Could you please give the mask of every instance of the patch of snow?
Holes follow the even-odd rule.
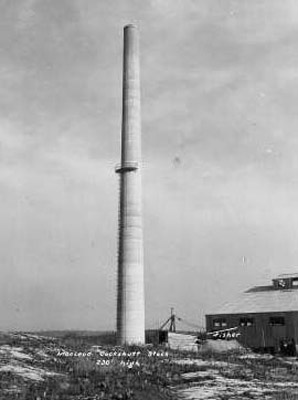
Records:
[[[214,380],[202,382],[202,385],[182,390],[180,392],[185,399],[201,400],[206,399],[214,399],[212,400],[220,399],[224,395],[228,395],[228,393],[230,397],[236,396],[240,396],[247,392],[248,392],[252,395],[262,395],[266,392],[273,392],[276,390],[272,387],[257,386],[257,383],[252,381],[243,381],[236,379],[229,379],[218,376],[219,377],[214,377]],[[257,382],[260,384],[261,386],[261,382]]]
[[[40,371],[36,370],[33,368],[28,367],[24,367],[17,365],[13,365],[9,364],[1,367],[0,368],[0,372],[10,372],[20,376],[24,378],[25,379],[29,379],[39,381],[43,381]]]
[[[9,336],[17,338],[23,340],[27,339],[27,337],[25,335],[17,334],[10,333]]]
[[[221,399],[223,395],[232,397],[237,396],[237,398],[248,393],[253,396],[264,399],[265,393],[269,394],[278,391],[288,391],[291,389],[298,389],[298,382],[285,382],[267,381],[257,380],[259,379],[246,380],[236,379],[224,377],[213,371],[212,380],[203,380],[200,385],[197,384],[190,388],[179,390],[184,399],[201,400],[210,399],[217,400]],[[183,374],[183,377],[187,377],[188,381],[199,376],[203,376],[201,371],[197,372]]]
[[[47,337],[45,337],[41,335],[33,334],[26,333],[25,335],[24,333],[24,336],[30,339],[30,338],[39,340],[46,339],[50,339]]]
[[[37,350],[35,354],[45,359],[51,358],[50,357],[50,356],[46,354],[43,350]]]
[[[44,381],[43,376],[56,376],[61,375],[54,372],[43,370],[43,369],[26,366],[26,367],[18,365],[6,364],[8,365],[1,366],[0,368],[0,372],[10,372],[22,377],[25,379],[27,379],[39,381]]]
[[[25,359],[28,360],[32,360],[32,357],[27,354],[21,352],[13,349],[11,351],[11,355],[15,358],[25,360]]]
[[[278,388],[298,388],[298,382],[289,382],[285,381],[287,382],[275,382],[273,385]]]
[[[273,355],[269,354],[263,354],[253,353],[249,353],[247,354],[238,356],[239,359],[254,359],[267,360],[271,360],[275,357]]]
[[[0,347],[0,353],[3,354],[7,355],[7,356],[22,360],[32,360],[32,357],[29,355],[22,352],[24,348],[20,347],[14,347],[7,345],[3,345],[1,346]]]
[[[177,360],[173,360],[174,363],[182,365],[195,365],[200,367],[201,366],[208,366],[209,364],[210,363],[206,361],[201,359],[181,359]]]
[[[180,391],[180,393],[183,397],[184,399],[193,400],[199,400],[214,399],[212,400],[218,399],[218,395],[219,395],[217,388],[197,387],[192,387],[194,388],[185,389]]]
[[[184,373],[181,375],[183,379],[187,379],[188,380],[196,378],[201,378],[212,377],[219,374],[219,371],[212,369],[206,369],[208,370]]]
[[[13,337],[23,340],[28,340],[32,339],[40,341],[45,340],[56,340],[56,338],[48,336],[44,336],[36,334],[26,333],[9,333],[10,336]]]
[[[182,365],[194,365],[200,367],[205,367],[203,366],[210,367],[214,367],[218,368],[225,367],[238,367],[239,365],[240,364],[230,362],[222,361],[209,360],[195,359],[181,359],[179,360],[173,360],[174,363]]]

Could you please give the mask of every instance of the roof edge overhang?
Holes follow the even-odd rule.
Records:
[[[225,312],[211,313],[205,314],[205,317],[210,316],[214,316],[231,315],[236,315],[251,314],[255,314],[253,315],[260,314],[267,314],[272,313],[276,314],[281,313],[298,313],[298,310],[292,310],[280,311],[282,310],[276,311],[272,311],[265,311],[257,312],[251,311],[253,312],[246,311],[240,312],[242,311],[234,312]]]

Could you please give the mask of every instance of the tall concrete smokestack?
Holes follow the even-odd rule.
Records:
[[[138,29],[133,25],[126,25],[124,29],[123,78],[122,119],[121,146],[121,165],[115,169],[120,176],[119,236],[118,251],[117,333],[118,344],[144,344],[145,340],[144,283],[143,244],[142,213],[141,178],[141,129],[139,48]]]

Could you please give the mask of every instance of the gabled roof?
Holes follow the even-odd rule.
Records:
[[[275,312],[283,312],[298,311],[298,289],[287,289],[275,290],[271,287],[260,287],[261,290],[257,290],[258,286],[236,297],[234,301],[224,304],[218,307],[213,308],[212,312],[208,312],[207,315],[226,314],[260,313]]]

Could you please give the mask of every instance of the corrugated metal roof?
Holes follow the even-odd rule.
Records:
[[[254,313],[277,312],[281,312],[298,311],[298,289],[285,289],[281,290],[273,290],[263,291],[247,292],[243,293],[232,302],[226,303],[212,309],[207,315],[214,314],[225,314]]]

